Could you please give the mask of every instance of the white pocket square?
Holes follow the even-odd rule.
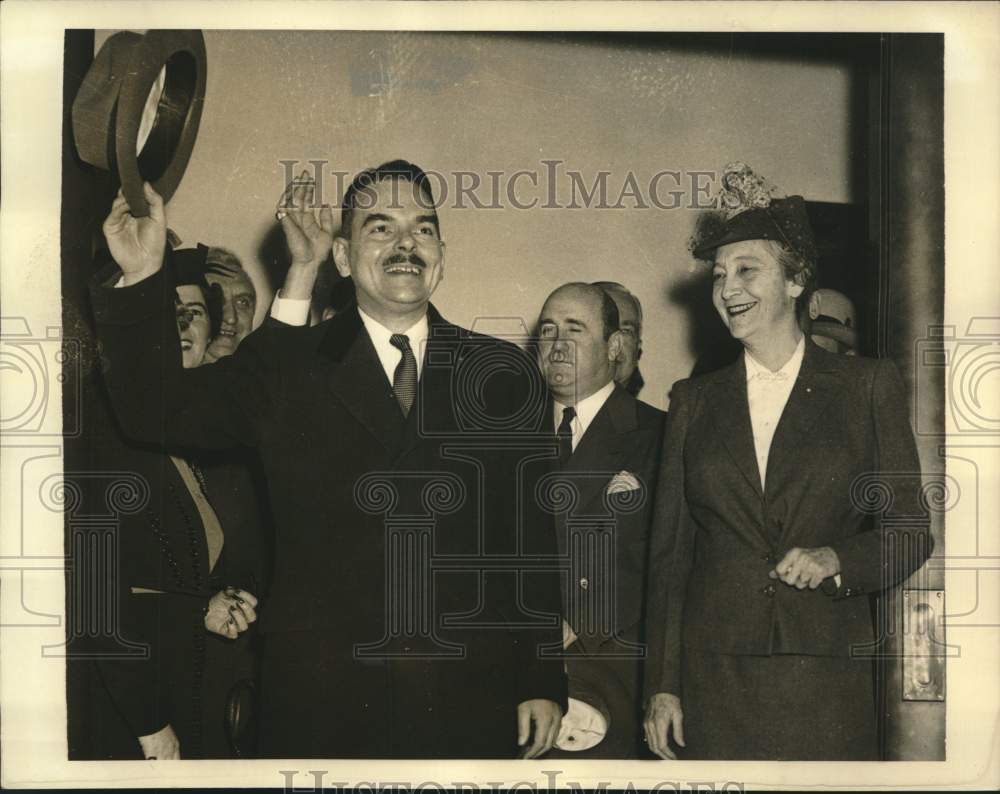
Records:
[[[607,486],[606,491],[607,494],[626,492],[640,489],[641,485],[635,476],[627,471],[623,470],[614,476]]]

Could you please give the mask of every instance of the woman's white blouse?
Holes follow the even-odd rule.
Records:
[[[744,350],[748,400],[755,449],[762,490],[765,484],[768,457],[775,430],[788,400],[801,366],[805,347],[805,337],[801,336],[793,355],[779,370],[773,372],[755,360],[748,350]]]

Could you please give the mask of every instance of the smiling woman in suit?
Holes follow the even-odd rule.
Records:
[[[704,232],[693,253],[713,266],[713,304],[732,336],[744,346],[743,356],[725,369],[675,384],[668,417],[651,540],[647,614],[646,739],[652,751],[669,758],[785,760],[877,760],[876,723],[870,655],[856,652],[875,642],[867,595],[901,581],[925,561],[933,546],[920,500],[920,468],[912,432],[900,408],[907,403],[900,377],[892,362],[829,354],[804,337],[796,320],[816,281],[815,248],[802,197],[773,198],[764,181],[739,164],[724,175],[721,206],[728,208],[725,222]],[[910,518],[903,528],[874,526],[857,489],[864,483],[891,490],[895,511]]]

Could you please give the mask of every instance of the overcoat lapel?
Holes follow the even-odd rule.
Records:
[[[723,388],[716,390],[707,390],[712,408],[711,415],[714,419],[715,431],[722,439],[735,464],[758,496],[762,496],[760,477],[756,457],[747,395],[746,372],[743,356],[739,357],[738,361],[728,367],[723,384]]]
[[[398,449],[403,432],[404,420],[372,342],[364,327],[356,306],[334,317],[319,347],[319,351],[335,364],[328,381],[331,390],[353,416],[392,454]]]

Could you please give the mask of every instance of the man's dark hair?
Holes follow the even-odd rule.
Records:
[[[620,326],[620,316],[617,305],[613,298],[609,295],[607,291],[598,287],[592,287],[599,292],[602,302],[602,310],[603,334],[605,341],[609,340],[612,334],[619,330]]]
[[[209,246],[205,255],[205,272],[225,276],[232,276],[240,272],[244,273],[250,282],[256,297],[256,288],[245,269],[242,262],[234,252],[221,246]]]
[[[617,305],[614,300],[604,289],[584,282],[570,282],[561,286],[551,293],[550,297],[557,292],[567,288],[574,288],[595,296],[599,296],[601,301],[601,316],[603,335],[605,341],[609,340],[612,334],[619,330],[620,324],[620,317]],[[533,340],[539,340],[542,321],[541,317],[536,321],[532,336]]]
[[[418,166],[402,159],[384,163],[376,167],[363,170],[357,174],[345,192],[341,207],[341,225],[338,235],[345,239],[350,239],[354,209],[365,208],[370,199],[363,198],[369,188],[386,179],[409,181],[418,188],[423,199],[422,205],[433,214],[435,226],[440,237],[440,229],[433,192],[426,173]]]
[[[622,296],[631,303],[636,312],[637,320],[636,336],[641,339],[643,316],[642,305],[638,298],[632,293],[621,283],[612,281],[596,281],[591,284],[600,288],[611,295],[618,294]]]
[[[559,287],[560,291],[565,288],[574,288],[588,294],[599,297],[601,302],[601,315],[603,330],[603,337],[605,341],[609,340],[611,335],[620,329],[620,316],[617,305],[608,292],[600,287],[583,282],[572,282]]]

